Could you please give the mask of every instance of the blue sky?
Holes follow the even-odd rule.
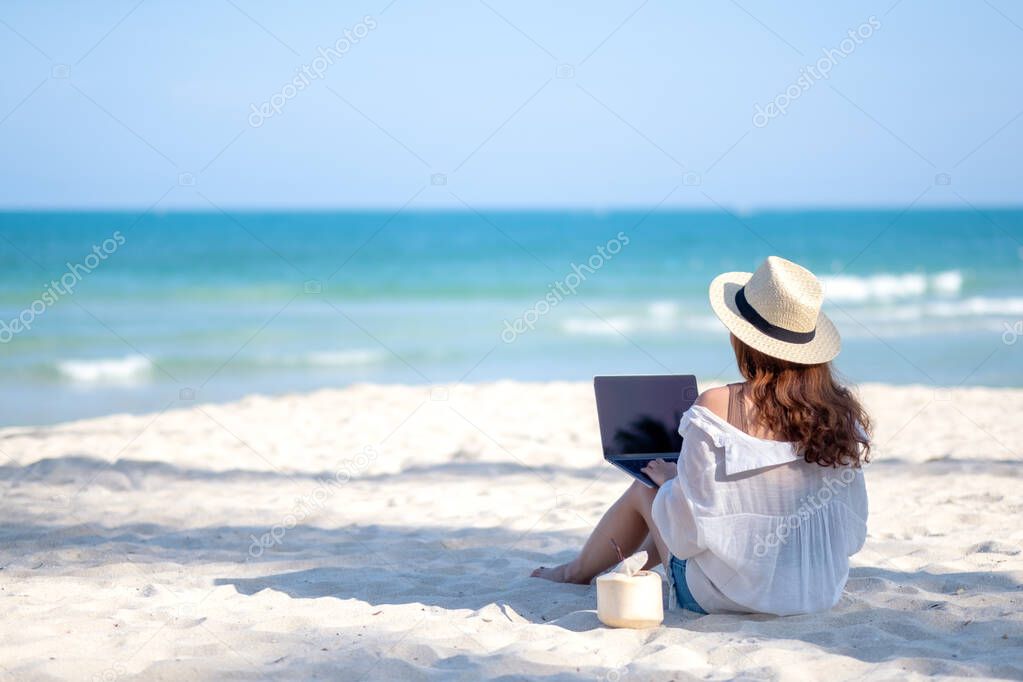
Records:
[[[903,1],[814,3],[633,1],[545,3],[500,0],[445,2],[408,0],[290,5],[248,0],[179,3],[166,0],[120,2],[5,2],[0,9],[0,147],[0,207],[312,208],[661,207],[700,208],[1019,205],[1023,196],[1023,6],[1004,0],[970,3]],[[279,112],[253,127],[252,106],[269,101],[325,48],[355,31],[362,34],[301,90],[289,94]],[[754,124],[754,113],[794,86],[786,112]],[[828,78],[807,77],[803,69],[820,61],[826,49],[833,52]],[[848,30],[870,33],[840,55]]]

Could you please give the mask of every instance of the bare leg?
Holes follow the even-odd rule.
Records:
[[[657,490],[648,488],[637,482],[633,482],[629,489],[608,509],[586,542],[579,555],[572,561],[553,568],[541,567],[533,571],[532,576],[559,582],[587,584],[597,575],[618,563],[618,556],[611,539],[617,543],[626,557],[634,553],[645,543],[652,546],[651,559],[656,553],[657,559],[651,565],[669,555],[651,519],[652,503]]]
[[[662,563],[661,554],[656,542],[652,535],[648,535],[640,549],[640,551],[647,551],[648,557],[646,564],[643,566],[643,570],[649,570],[658,564]]]

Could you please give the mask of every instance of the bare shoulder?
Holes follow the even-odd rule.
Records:
[[[722,386],[705,390],[698,397],[695,404],[710,410],[723,419],[727,419],[728,414],[729,390],[729,386]]]

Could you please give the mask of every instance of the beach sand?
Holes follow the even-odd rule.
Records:
[[[536,565],[567,560],[628,481],[601,461],[591,388],[587,383],[499,383],[439,388],[370,385],[216,405],[176,401],[159,414],[119,415],[46,427],[0,430],[2,505],[0,584],[3,608],[0,672],[14,679],[246,679],[268,677],[348,679],[464,679],[536,677],[561,680],[774,679],[908,679],[930,675],[1023,678],[1023,390],[862,386],[861,393],[877,422],[875,461],[867,471],[871,508],[867,546],[855,557],[845,596],[829,613],[782,618],[668,613],[663,627],[645,631],[611,630],[596,621],[594,587],[554,584],[527,577]]]

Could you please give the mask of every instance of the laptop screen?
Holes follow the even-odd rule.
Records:
[[[677,456],[681,448],[682,439],[678,432],[679,422],[683,413],[694,403],[698,395],[696,379],[691,375],[663,375],[659,376],[600,376],[593,378],[604,458],[617,455],[656,454]]]

